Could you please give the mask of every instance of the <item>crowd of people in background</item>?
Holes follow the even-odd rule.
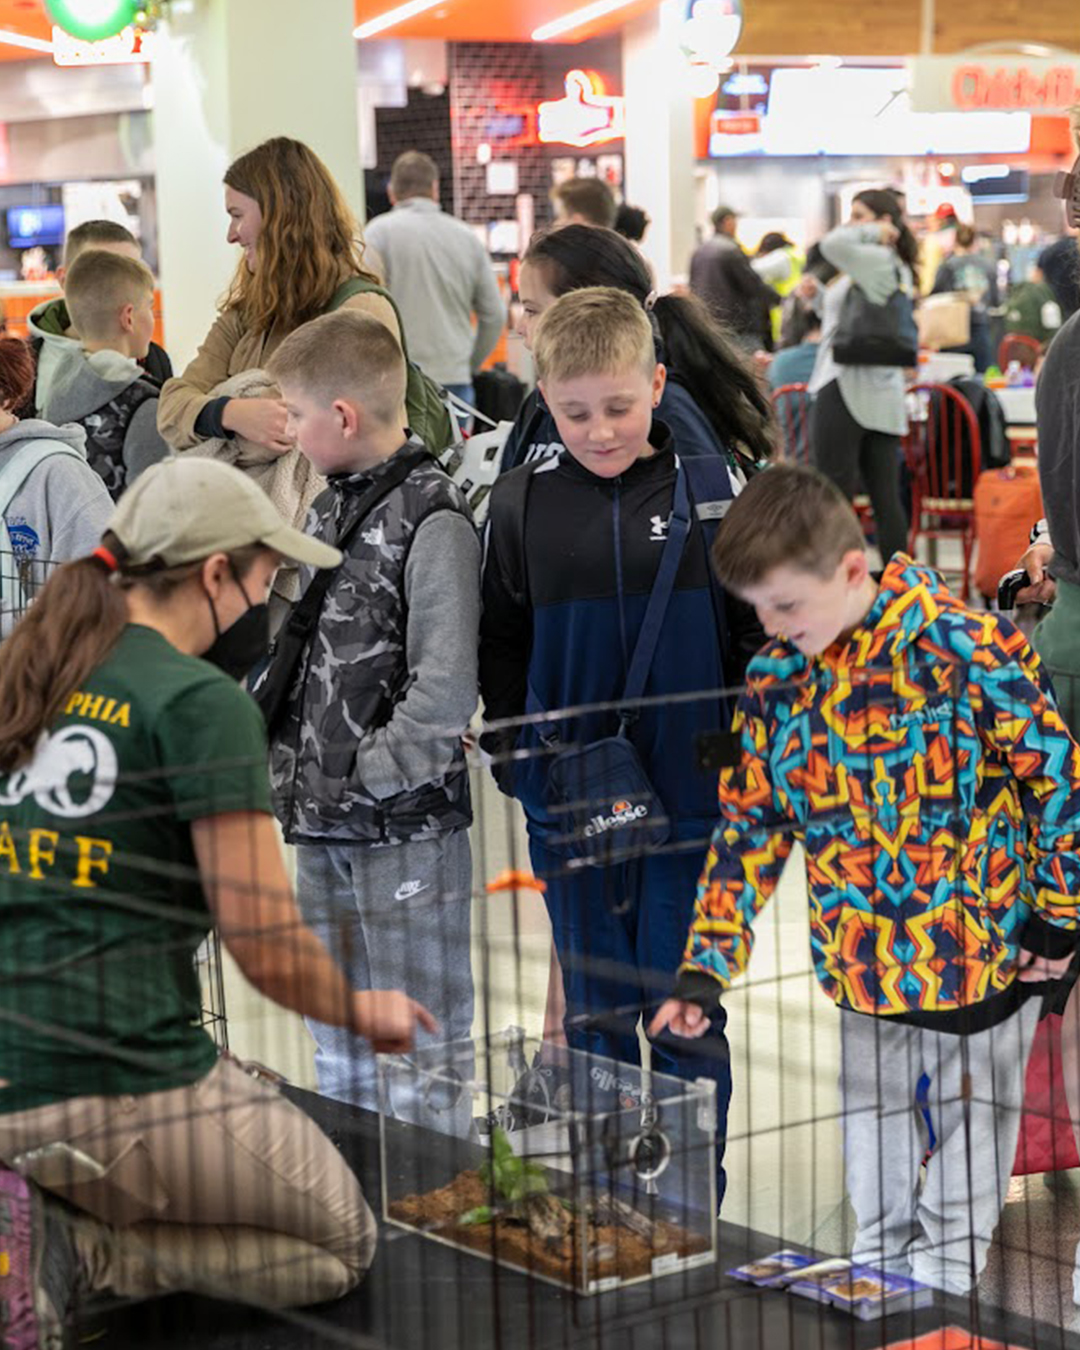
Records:
[[[306,145],[281,136],[244,154],[224,174],[224,207],[239,266],[196,357],[177,375],[153,340],[153,279],[124,229],[94,221],[68,237],[60,298],[33,312],[30,342],[0,340],[0,549],[6,550],[0,700],[11,716],[0,737],[0,890],[0,1196],[20,1223],[0,1231],[0,1294],[30,1345],[56,1334],[79,1287],[133,1294],[179,1286],[288,1306],[344,1294],[370,1265],[376,1227],[358,1186],[324,1136],[274,1088],[219,1057],[199,1022],[191,956],[212,924],[257,988],[308,1019],[322,1094],[375,1110],[375,1053],[468,1038],[473,1021],[471,799],[465,740],[481,698],[495,782],[521,805],[554,936],[543,1049],[530,1071],[560,1077],[563,1046],[636,1064],[641,1017],[658,1069],[717,1084],[719,1200],[730,1081],[722,993],[748,962],[751,927],[796,839],[807,855],[815,968],[844,1017],[845,1148],[859,1259],[958,1292],[978,1278],[1004,1194],[999,1161],[1011,1147],[1036,1018],[1026,992],[1063,977],[1075,950],[1080,883],[1080,755],[1034,650],[1007,621],[960,605],[933,570],[908,557],[900,446],[907,424],[906,369],[849,357],[851,297],[882,309],[925,293],[964,297],[975,370],[992,365],[996,325],[1054,343],[1039,393],[1049,525],[1028,559],[1032,587],[1075,605],[1079,249],[1063,237],[1004,295],[986,241],[961,221],[931,277],[895,189],[859,190],[847,218],[805,249],[777,231],[746,252],[734,208],[718,207],[679,293],[660,293],[642,248],[651,221],[599,179],[570,179],[552,190],[555,223],[531,238],[521,256],[515,321],[538,378],[504,435],[482,543],[454,463],[453,406],[470,414],[477,378],[507,323],[507,308],[477,235],[441,208],[435,163],[411,151],[393,165],[389,211],[361,232],[326,167]],[[634,781],[668,828],[655,846],[629,858],[606,853],[595,837],[624,824],[625,778],[603,779],[615,814],[569,835],[585,750],[619,739],[632,750]],[[902,886],[864,833],[871,802],[892,842],[934,871],[942,822],[904,775],[935,775],[955,732],[970,752],[941,771],[938,794],[976,810],[950,896],[924,875]],[[977,1072],[1001,1089],[972,1127],[961,1109],[936,1114],[937,1152],[919,1192],[920,1139],[903,1137],[881,1165],[881,1096],[910,1115],[923,1071],[946,1096]],[[785,465],[770,392],[805,385],[811,467]],[[865,689],[877,680],[904,694],[885,736],[896,753],[864,754]],[[141,1202],[116,1140],[144,1148],[170,1203]],[[945,901],[957,898],[979,935],[979,979],[969,982]],[[698,733],[720,729],[735,749],[716,799],[716,771],[694,752]],[[1015,882],[985,891],[978,808],[993,816],[995,857]],[[942,666],[976,651],[981,664],[946,717]],[[212,1139],[167,1126],[208,1104],[230,1123]],[[1053,679],[1080,674],[1078,646],[1047,629]],[[883,1032],[906,1072],[884,1086],[869,1070]],[[415,1124],[430,1124],[425,1102],[404,1089],[382,1107]],[[79,1155],[101,1173],[91,1194],[54,1162]],[[845,907],[828,876],[837,856],[860,903]],[[869,495],[877,566],[850,500]],[[874,936],[896,894],[903,913],[889,942]],[[274,818],[297,857],[295,887],[282,862]],[[441,1125],[467,1137],[473,1121],[444,1111]],[[149,970],[140,954],[157,942],[169,957]],[[89,776],[88,795],[73,806],[69,779]],[[116,1097],[140,1104],[118,1131]],[[227,1187],[233,1145],[246,1163]],[[91,891],[99,922],[80,923]]]

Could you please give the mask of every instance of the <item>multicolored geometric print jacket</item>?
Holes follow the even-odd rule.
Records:
[[[753,658],[733,728],[741,733],[742,763],[720,776],[720,819],[706,861],[676,993],[687,998],[729,983],[746,968],[752,945],[752,921],[772,894],[794,842],[802,843],[807,866],[812,957],[819,982],[840,1008],[973,1031],[1009,1015],[1022,992],[1016,980],[1020,947],[1061,956],[1075,947],[1080,886],[1080,752],[1060,716],[1037,656],[1019,630],[998,615],[971,612],[949,593],[936,573],[899,554],[888,566],[871,613],[849,641],[810,659],[780,638]]]

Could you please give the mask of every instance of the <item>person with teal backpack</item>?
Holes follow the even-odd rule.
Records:
[[[287,433],[285,405],[278,396],[236,397],[214,393],[225,382],[245,372],[263,368],[284,339],[305,322],[340,307],[356,308],[382,321],[400,340],[401,328],[392,300],[367,264],[359,227],[327,167],[305,144],[282,136],[267,141],[237,159],[225,174],[225,206],[230,219],[228,238],[244,251],[221,311],[194,359],[180,375],[163,385],[159,406],[159,432],[176,453],[196,451],[206,442],[237,437],[262,448],[266,455],[301,457]],[[451,426],[437,388],[414,367],[410,367],[408,407],[411,427],[436,455],[451,442]],[[301,525],[307,508],[298,499],[295,524]]]
[[[73,425],[59,427],[38,419],[19,419],[11,409],[23,406],[33,387],[36,367],[29,346],[19,339],[0,339],[0,637],[6,637],[43,583],[51,563],[69,561],[86,555],[96,546],[113,505],[104,483],[86,461],[84,428]]]

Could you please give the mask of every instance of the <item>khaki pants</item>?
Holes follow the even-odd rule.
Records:
[[[222,1058],[206,1077],[189,1087],[137,1096],[83,1097],[0,1117],[0,1160],[82,1211],[73,1218],[75,1240],[93,1288],[136,1298],[178,1290],[195,1291],[271,1307],[301,1306],[340,1297],[359,1282],[374,1256],[377,1227],[353,1172],[318,1126],[272,1086],[248,1076],[235,1062]]]

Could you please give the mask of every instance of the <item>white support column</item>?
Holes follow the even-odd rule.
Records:
[[[694,242],[693,99],[687,87],[687,67],[677,43],[678,30],[686,11],[682,0],[665,0],[656,8],[628,22],[623,34],[623,92],[626,98],[626,161],[624,193],[628,202],[645,208],[652,221],[643,249],[655,269],[659,290],[669,289],[674,282],[685,279]]]
[[[358,105],[353,0],[318,0],[317,7],[291,0],[178,0],[163,31],[152,68],[160,259],[167,344],[178,371],[183,368],[208,330],[237,259],[237,251],[226,243],[227,220],[224,212],[222,175],[233,158],[273,135],[286,135],[305,142],[324,160],[360,219],[364,204],[358,142]]]

